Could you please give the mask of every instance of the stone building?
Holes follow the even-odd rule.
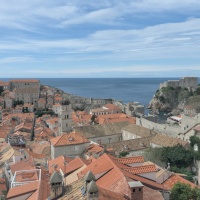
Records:
[[[123,128],[130,124],[128,121],[122,121],[124,122],[119,122],[104,124],[100,124],[96,125],[88,126],[75,127],[75,132],[80,133],[85,137],[90,140],[96,143],[101,144],[106,144],[120,141],[121,139],[122,141],[122,132]]]
[[[72,132],[73,133],[65,134],[61,135],[51,139],[50,141],[51,143],[51,155],[52,159],[56,158],[61,155],[70,156],[76,156],[82,154],[87,147],[89,146],[90,142],[89,140],[88,140],[84,137],[76,133]]]
[[[184,77],[179,80],[169,80],[165,82],[160,84],[160,90],[163,87],[176,87],[187,88],[193,90],[197,88],[198,86],[198,78],[196,77]]]
[[[39,87],[28,87],[26,88],[16,88],[15,91],[15,101],[22,101],[26,104],[31,104],[37,107],[37,102],[39,98]]]
[[[25,80],[19,79],[21,80],[11,80],[9,83],[9,88],[11,91],[15,89],[16,88],[34,88],[32,87],[36,88],[35,87],[39,88],[40,87],[40,83],[39,80]]]

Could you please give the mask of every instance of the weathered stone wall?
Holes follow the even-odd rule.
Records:
[[[181,132],[181,127],[177,125],[176,127],[176,125],[160,124],[153,122],[143,118],[136,118],[136,124],[140,126],[142,126],[155,131],[156,132],[166,134],[172,137],[177,138],[179,133]]]
[[[185,77],[179,80],[170,80],[160,84],[160,90],[163,87],[168,87],[166,86],[175,87],[189,88],[193,88],[196,89],[198,86],[198,78],[196,77]]]
[[[91,144],[89,143],[85,143],[83,144],[75,145],[71,145],[61,146],[55,147],[51,145],[51,158],[53,159],[59,157],[60,155],[71,156],[77,156],[83,153],[86,148]]]
[[[89,138],[90,140],[96,143],[103,144],[107,144],[117,142],[121,140],[122,136],[121,132],[120,134],[117,134],[105,136],[99,137]]]

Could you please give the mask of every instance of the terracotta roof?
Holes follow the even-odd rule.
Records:
[[[96,144],[91,144],[89,145],[91,146],[87,147],[86,152],[89,153],[96,153],[97,154],[103,151],[104,149],[100,146]]]
[[[81,190],[84,185],[84,180],[83,178],[76,181],[71,184],[70,184],[65,187],[66,191],[66,195],[65,195],[62,197],[58,199],[62,200],[87,200],[87,195],[83,195]],[[127,200],[127,197],[122,197],[124,196],[118,193],[114,192],[113,192],[104,188],[102,188],[98,186],[99,193],[99,197],[98,200]]]
[[[126,152],[139,150],[141,149],[145,149],[149,147],[150,147],[150,141],[152,137],[153,136],[149,136],[149,137],[133,139],[129,140],[125,140],[121,141],[108,144],[103,144],[102,146],[107,149],[110,148],[111,148],[118,154],[122,151],[128,151]]]
[[[144,185],[143,192],[143,200],[164,200],[164,199],[160,191],[157,191],[145,186]]]
[[[188,184],[192,187],[193,187],[193,188],[198,186],[193,183],[187,180],[176,174],[173,174],[172,176],[167,179],[164,183],[162,183],[165,187],[169,189],[169,190],[173,188],[175,184],[179,182],[181,183]]]
[[[7,196],[7,199],[12,199],[16,197],[19,197],[26,194],[29,194],[29,196],[25,199],[30,200],[45,200],[49,197],[50,191],[48,183],[44,182],[46,181],[40,180],[42,181],[35,181],[31,183],[28,183],[25,185],[20,186],[16,187],[10,189]]]
[[[46,121],[47,125],[48,123],[53,124],[57,123],[59,119],[57,118],[59,117],[55,117],[51,118],[47,120]]]
[[[71,161],[67,164],[66,163],[65,169],[61,170],[64,172],[62,173],[69,174],[74,171],[80,168],[85,165],[87,165],[85,166],[89,165],[89,162],[79,157],[77,157]]]
[[[129,167],[119,162],[117,158],[113,156],[107,154],[103,154],[103,155],[86,167],[82,172],[78,174],[79,176],[80,177],[86,174],[89,170],[93,172],[97,179],[96,184],[100,187],[122,194],[129,196],[129,191],[130,189],[128,184],[127,179],[132,180],[139,181],[145,185],[154,189],[166,189],[160,184],[155,182],[155,181],[147,179],[137,175],[131,173],[123,169],[123,168],[127,168]]]
[[[30,193],[31,192],[35,192],[37,189],[39,181],[37,181],[24,185],[16,187],[10,189],[8,193],[7,198],[8,199],[20,196],[24,194]]]
[[[109,109],[116,110],[122,109],[114,104],[109,103],[109,104],[104,105],[103,107],[105,107]]]
[[[31,156],[36,159],[41,159],[45,158],[45,155],[43,154],[38,154],[28,150],[25,151],[30,155],[28,156]]]
[[[200,131],[200,125],[198,125],[194,127],[193,130],[198,131]]]
[[[127,164],[138,163],[144,163],[144,157],[142,156],[134,156],[136,157],[132,157],[118,158],[114,158],[114,159],[123,164]]]
[[[38,173],[35,171],[33,171],[29,172],[31,171],[27,171],[25,172],[18,172],[16,175],[15,180],[18,182],[33,181],[39,180],[38,179]]]
[[[109,123],[120,122],[127,121],[134,124],[136,123],[136,121],[134,117],[131,117],[123,113],[114,113],[114,114],[98,115],[95,121],[96,123],[101,124],[105,124]]]
[[[13,174],[16,172],[14,171],[26,170],[35,168],[33,164],[34,164],[34,162],[32,158],[30,156],[29,159],[25,161],[23,160],[24,161],[20,161],[10,166],[10,168]]]
[[[46,141],[41,141],[37,142],[30,146],[30,147],[32,151],[33,152],[37,154],[45,154],[45,148],[50,148],[50,142]]]
[[[51,144],[54,146],[59,146],[72,145],[79,144],[88,143],[89,141],[84,137],[77,133],[73,132],[72,132],[68,134],[64,134],[62,135],[51,139]]]
[[[189,143],[178,138],[173,138],[169,136],[162,134],[156,134],[153,138],[152,136],[151,143],[155,144],[159,146],[165,147],[172,146],[170,147],[178,145],[179,144],[183,146],[185,146]]]
[[[49,160],[48,162],[48,166],[49,172],[51,175],[54,170],[54,166],[56,165],[58,166],[57,169],[63,169],[64,167],[64,162],[67,162],[68,163],[74,159],[62,156],[60,156],[52,160]]]
[[[157,170],[155,165],[146,165],[142,166],[128,168],[125,168],[123,169],[131,173],[136,174],[142,174],[147,173],[156,172]]]

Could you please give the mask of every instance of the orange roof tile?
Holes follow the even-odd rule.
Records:
[[[35,192],[37,189],[39,182],[40,181],[37,181],[24,185],[16,187],[10,189],[7,196],[7,199],[9,199],[20,196],[24,194],[30,193],[31,192]]]
[[[31,169],[35,168],[33,164],[34,164],[34,162],[32,158],[30,156],[29,159],[25,161],[24,160],[16,163],[10,166],[10,168],[13,174],[16,172],[14,171],[25,170]]]
[[[68,163],[74,159],[62,156],[60,156],[52,160],[50,160],[48,161],[48,165],[49,173],[52,174],[54,170],[54,166],[56,165],[58,166],[57,169],[63,169],[64,167],[64,162],[67,162]]]
[[[30,200],[45,200],[49,197],[50,191],[50,189],[48,183],[42,180],[40,181],[36,181],[29,183],[28,184],[16,187],[10,189],[7,196],[7,199],[12,199],[16,197],[19,197],[26,194],[31,194],[25,199]]]
[[[105,107],[111,110],[120,110],[122,109],[117,106],[113,104],[110,103],[103,106],[104,107]]]
[[[100,146],[96,144],[90,144],[90,146],[86,149],[87,153],[97,153],[97,154],[103,151],[104,149]]]
[[[123,169],[131,173],[136,174],[141,174],[153,172],[156,172],[157,170],[155,165],[146,165],[142,166],[128,168],[125,168]]]
[[[89,140],[88,140],[84,137],[78,134],[79,133],[72,132],[68,134],[64,134],[62,135],[51,139],[51,144],[54,146],[59,146],[72,145],[85,143],[89,143]]]
[[[153,181],[131,173],[123,169],[129,167],[124,164],[120,163],[116,157],[109,155],[104,153],[101,157],[94,161],[84,169],[77,175],[80,177],[84,176],[89,170],[93,172],[93,174],[97,177],[97,181],[96,182],[99,187],[101,187],[114,191],[118,192],[122,194],[128,195],[129,187],[127,182],[127,178],[129,178],[129,180],[134,180],[142,182],[143,184],[148,186],[149,187],[160,189],[165,189],[165,187],[160,184]],[[138,160],[141,161],[141,158]]]
[[[64,170],[63,168],[63,173],[65,174],[69,174],[74,171],[80,168],[85,165],[87,166],[88,164],[89,166],[89,162],[79,157],[76,157],[75,159],[71,161],[67,164],[66,165]]]
[[[188,184],[192,187],[193,187],[193,188],[198,186],[193,183],[187,180],[176,174],[174,174],[166,180],[163,184],[166,188],[171,189],[173,188],[175,184],[179,182],[181,183]]]
[[[142,156],[134,156],[136,157],[131,157],[119,158],[115,158],[117,161],[123,164],[139,163],[143,163],[144,161],[144,157]]]

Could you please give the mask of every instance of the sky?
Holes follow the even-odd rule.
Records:
[[[119,77],[123,78],[156,77],[167,77],[200,76],[200,0],[102,0],[98,1],[92,0],[12,0],[0,0],[0,78],[98,78],[102,77],[109,78]]]

